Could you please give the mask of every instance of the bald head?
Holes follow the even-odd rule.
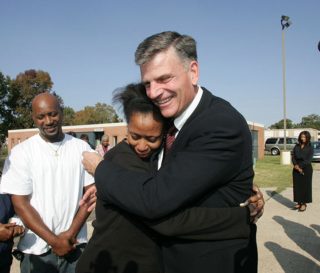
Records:
[[[57,108],[61,110],[61,107],[59,102],[56,96],[53,95],[47,92],[43,92],[45,93],[41,93],[34,97],[34,98],[32,101],[32,112],[34,112],[35,107],[39,107],[42,104],[50,104]]]
[[[57,97],[49,93],[45,92],[38,95],[33,99],[32,104],[32,117],[35,124],[38,128],[40,132],[41,137],[47,141],[52,142],[56,142],[62,140],[64,136],[62,130],[62,120],[63,116],[61,107]]]

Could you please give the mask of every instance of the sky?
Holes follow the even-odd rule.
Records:
[[[283,97],[282,35],[280,19],[282,14],[289,16],[293,24],[285,30],[286,106],[286,117],[296,123],[301,122],[301,118],[313,114],[320,115],[320,53],[317,48],[320,38],[320,0],[271,0],[267,1],[247,0],[197,0],[164,0],[160,1],[148,0],[94,0],[90,1],[78,0],[31,0],[27,1],[9,0],[0,0],[0,72],[13,78],[28,69],[42,70],[49,73],[54,84],[53,90],[63,98],[65,106],[71,106],[76,112],[87,106],[93,106],[98,102],[112,104],[112,93],[115,89],[140,80],[140,69],[134,62],[134,52],[139,43],[147,37],[161,31],[172,30],[193,36],[197,42],[200,77],[199,84],[207,88],[214,94],[227,100],[249,121],[262,124],[267,127],[284,118]]]

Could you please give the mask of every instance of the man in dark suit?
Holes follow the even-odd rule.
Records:
[[[246,122],[242,115],[223,99],[214,96],[206,89],[198,85],[199,71],[195,41],[192,37],[168,31],[148,37],[136,49],[136,62],[140,67],[142,80],[146,87],[147,95],[159,108],[164,117],[171,119],[177,129],[171,150],[159,156],[159,171],[154,174],[144,174],[127,170],[112,162],[100,164],[95,171],[95,179],[100,198],[134,214],[151,219],[164,217],[185,207],[234,207],[245,201],[251,194],[253,177],[251,135]],[[249,239],[242,238],[229,240],[203,241],[187,240],[170,238],[163,243],[162,249],[166,273],[244,272],[257,272],[256,226],[252,225],[251,235]],[[94,164],[93,158],[84,158]]]

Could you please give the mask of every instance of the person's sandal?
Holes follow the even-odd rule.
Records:
[[[306,210],[306,205],[304,204],[302,204],[299,209],[299,212],[302,212]]]
[[[292,209],[292,210],[296,210],[300,209],[301,205],[302,204],[296,204]]]

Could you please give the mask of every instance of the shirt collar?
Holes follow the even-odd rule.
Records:
[[[200,102],[203,92],[202,88],[199,86],[198,85],[198,90],[196,95],[189,106],[185,109],[185,111],[175,119],[174,120],[174,124],[175,126],[178,130],[175,136],[177,136],[179,132],[180,131],[187,120],[192,114],[197,107]],[[158,169],[160,169],[162,163],[163,157],[163,153],[164,149],[162,149],[158,156]]]
[[[175,127],[180,131],[183,126],[188,119],[192,114],[197,107],[200,102],[203,92],[202,88],[199,86],[198,85],[198,90],[196,95],[189,106],[176,118],[175,117],[174,123]]]

